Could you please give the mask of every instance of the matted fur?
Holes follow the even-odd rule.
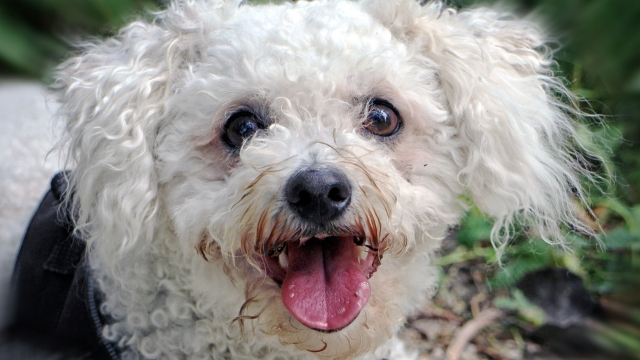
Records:
[[[579,167],[580,146],[575,133],[573,97],[551,73],[551,55],[537,26],[485,8],[457,12],[436,1],[420,6],[415,0],[325,0],[258,6],[241,5],[235,0],[175,0],[151,22],[135,21],[113,38],[88,44],[60,67],[55,86],[67,132],[62,147],[68,147],[78,231],[88,241],[92,270],[105,297],[101,310],[110,320],[103,333],[123,350],[125,357],[203,359],[405,357],[392,338],[407,317],[423,307],[437,282],[432,260],[440,241],[467,210],[463,195],[496,220],[491,237],[498,246],[505,245],[517,223],[528,227],[548,241],[562,244],[561,230],[564,225],[591,233],[574,215],[575,204],[584,201],[579,178],[591,176]],[[302,326],[283,306],[278,286],[261,269],[257,256],[292,237],[313,235],[313,230],[288,210],[281,189],[289,176],[310,165],[336,167],[347,174],[353,191],[349,210],[327,230],[332,234],[353,233],[367,238],[382,260],[371,280],[371,298],[355,321],[340,331],[325,334]],[[404,123],[402,131],[391,139],[378,139],[361,129],[369,99],[382,98],[395,105]],[[221,139],[222,125],[231,113],[246,108],[272,123],[234,152]]]

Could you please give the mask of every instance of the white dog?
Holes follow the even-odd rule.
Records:
[[[331,0],[252,6],[233,0],[176,0],[151,21],[135,21],[113,38],[87,45],[60,67],[55,85],[66,134],[63,143],[69,153],[66,199],[72,202],[76,236],[86,241],[89,272],[105,322],[99,336],[124,358],[209,359],[403,358],[402,346],[393,337],[407,317],[422,309],[435,288],[437,271],[431,263],[441,240],[458,222],[471,200],[495,221],[492,239],[501,247],[519,224],[549,241],[561,243],[561,226],[590,232],[575,215],[576,204],[584,200],[578,178],[590,175],[578,165],[582,150],[575,132],[573,97],[551,73],[551,54],[536,26],[488,9],[456,11],[437,1],[423,5],[414,0]]]

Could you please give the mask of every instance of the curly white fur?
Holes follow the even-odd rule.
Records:
[[[103,335],[117,343],[127,358],[215,359],[336,358],[403,356],[392,338],[405,319],[423,306],[437,283],[432,259],[440,241],[466,210],[464,196],[470,197],[480,209],[495,219],[492,239],[499,245],[507,242],[516,224],[527,226],[548,241],[560,243],[562,226],[590,232],[574,215],[575,202],[584,201],[578,178],[588,175],[575,160],[581,151],[574,129],[572,96],[551,73],[551,54],[536,26],[484,8],[457,12],[436,1],[420,6],[415,0],[325,0],[258,6],[241,5],[235,0],[175,0],[151,22],[135,21],[113,38],[88,44],[61,66],[55,86],[61,106],[59,114],[68,131],[62,145],[69,149],[78,230],[89,243],[91,265],[105,298],[101,309],[111,319]],[[306,328],[286,311],[277,285],[255,266],[254,250],[273,237],[307,231],[306,225],[283,209],[282,185],[299,169],[315,164],[340,167],[354,184],[352,204],[335,227],[359,224],[387,255],[371,279],[371,298],[354,322],[338,332],[324,333]],[[389,142],[362,133],[362,112],[367,100],[376,97],[390,101],[402,116],[405,128]],[[234,110],[249,107],[274,123],[233,153],[221,139],[222,125]]]

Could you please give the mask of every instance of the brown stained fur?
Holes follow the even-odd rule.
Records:
[[[217,243],[206,236],[203,236],[200,241],[195,247],[198,254],[201,255],[206,262],[214,262],[222,259],[222,253],[220,248]],[[237,285],[235,278],[232,274],[232,268],[229,263],[225,261],[222,266],[223,271],[234,285]]]
[[[278,293],[277,285],[271,283],[267,283],[267,278],[257,278],[253,283],[248,283],[245,289],[245,298],[247,299],[240,308],[238,316],[234,318],[231,324],[238,323],[240,328],[241,334],[245,335],[245,321],[250,321],[257,320],[260,316],[272,303],[277,297],[273,297]],[[252,305],[258,305],[264,302],[264,304],[254,315],[246,315]]]
[[[324,345],[321,349],[315,350],[308,350],[309,352],[314,353],[319,353],[327,349],[328,345],[327,343],[321,340]]]
[[[197,253],[203,257],[205,261],[210,262],[218,260],[222,257],[221,251],[219,245],[215,241],[211,241],[208,237],[203,235],[200,241],[195,247]]]

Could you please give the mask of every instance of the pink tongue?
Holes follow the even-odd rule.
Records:
[[[304,325],[314,329],[327,331],[338,330],[347,326],[355,319],[366,304],[370,296],[370,286],[366,276],[363,271],[363,265],[358,261],[357,247],[350,238],[329,237],[322,240],[315,238],[310,239],[301,246],[290,243],[288,250],[288,262],[287,275],[282,284],[281,293],[283,301],[290,313]]]

